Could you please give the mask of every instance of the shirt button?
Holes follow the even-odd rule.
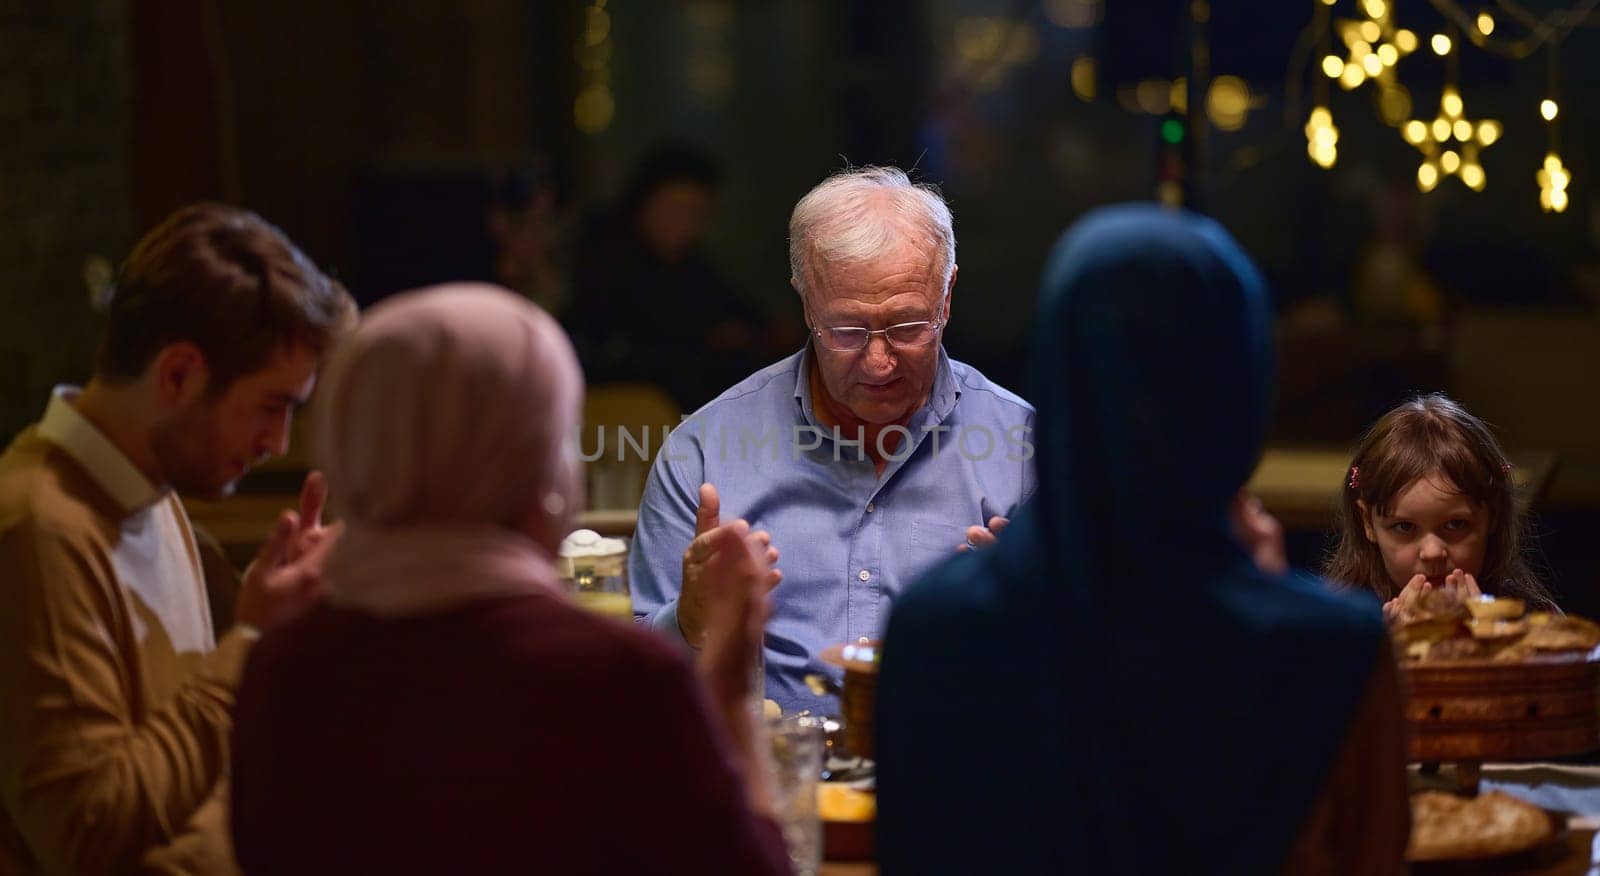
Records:
[[[865,582],[869,581],[871,577],[870,571],[864,569],[859,572],[858,577],[860,581]]]
[[[875,506],[873,502],[869,501],[866,506],[866,512],[871,514],[874,510]]]

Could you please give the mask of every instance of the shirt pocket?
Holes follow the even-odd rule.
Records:
[[[956,556],[962,545],[966,543],[966,525],[940,520],[924,518],[913,520],[911,530],[911,563],[907,571],[913,581],[942,562]]]

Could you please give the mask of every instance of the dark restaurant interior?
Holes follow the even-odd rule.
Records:
[[[1418,152],[1386,118],[1373,82],[1348,91],[1322,74],[1322,58],[1345,53],[1331,21],[1348,13],[1310,3],[1216,3],[1199,26],[1181,2],[632,3],[403,3],[15,3],[7,14],[7,219],[0,231],[11,300],[1,424],[11,434],[30,420],[53,384],[83,375],[98,331],[90,301],[133,239],[178,205],[203,198],[236,202],[271,218],[366,302],[443,279],[495,277],[497,252],[490,214],[524,211],[524,291],[561,309],[585,296],[573,273],[580,238],[623,194],[634,166],[657,149],[683,149],[707,166],[716,189],[704,235],[705,261],[753,333],[722,369],[678,389],[677,408],[686,413],[804,336],[786,273],[785,213],[811,182],[845,165],[896,164],[941,187],[956,215],[963,310],[946,345],[1003,386],[1020,387],[1025,330],[1045,252],[1064,227],[1097,204],[1158,198],[1175,183],[1180,203],[1220,219],[1265,271],[1275,300],[1281,369],[1273,444],[1345,448],[1385,409],[1412,392],[1446,390],[1494,425],[1508,448],[1548,454],[1553,469],[1536,502],[1541,548],[1556,588],[1577,612],[1600,613],[1600,569],[1587,557],[1587,533],[1600,523],[1600,387],[1600,227],[1586,181],[1595,127],[1594,26],[1579,24],[1543,46],[1511,20],[1502,26],[1522,59],[1474,47],[1434,3],[1397,2],[1394,15],[1418,34],[1456,32],[1459,46],[1443,59],[1422,46],[1395,68],[1411,116],[1427,119],[1447,81],[1457,82],[1469,114],[1499,121],[1504,135],[1483,153],[1481,192],[1448,177],[1427,193],[1417,190]],[[1334,165],[1324,170],[1308,154],[1305,122],[1314,106],[1327,106],[1339,131]],[[1554,150],[1573,179],[1562,212],[1543,211],[1535,173]],[[1186,113],[1197,40],[1213,84]],[[1323,545],[1312,531],[1294,541],[1298,561],[1311,562]],[[1539,103],[1553,94],[1560,115],[1546,123]]]
[[[1022,393],[1045,258],[1066,228],[1097,207],[1134,200],[1213,217],[1260,268],[1270,292],[1277,371],[1265,455],[1248,487],[1283,524],[1290,563],[1317,572],[1334,546],[1334,516],[1354,443],[1384,412],[1417,393],[1444,392],[1489,424],[1510,458],[1529,516],[1531,565],[1568,615],[1600,617],[1600,187],[1600,14],[1591,0],[508,0],[227,0],[9,0],[0,6],[0,341],[0,431],[10,437],[38,418],[56,385],[87,380],[117,267],[139,237],[184,203],[218,200],[260,213],[367,308],[401,291],[458,279],[497,283],[540,305],[571,335],[589,385],[580,445],[610,426],[671,426],[752,372],[801,348],[809,333],[789,277],[788,213],[810,188],[839,169],[891,164],[941,191],[953,214],[960,271],[944,348],[1001,386]],[[307,468],[302,417],[288,455],[259,466],[227,501],[189,504],[196,528],[237,571],[251,560],[280,507],[291,507]],[[630,514],[639,503],[649,461],[585,457],[590,511]]]

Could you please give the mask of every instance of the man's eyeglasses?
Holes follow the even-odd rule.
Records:
[[[888,344],[895,348],[915,348],[927,346],[937,338],[944,323],[942,319],[910,322],[893,325],[877,330],[870,330],[864,327],[838,326],[814,328],[812,334],[825,349],[837,352],[859,352],[867,347],[873,335],[883,335]]]

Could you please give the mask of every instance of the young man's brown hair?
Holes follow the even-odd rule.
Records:
[[[174,341],[192,341],[203,354],[211,376],[206,392],[220,395],[237,378],[265,366],[275,353],[298,344],[322,354],[356,319],[355,302],[341,284],[325,275],[277,228],[254,213],[218,203],[196,203],[180,209],[143,237],[121,268],[108,307],[108,326],[96,360],[96,378],[116,384],[137,378],[161,349]]]

